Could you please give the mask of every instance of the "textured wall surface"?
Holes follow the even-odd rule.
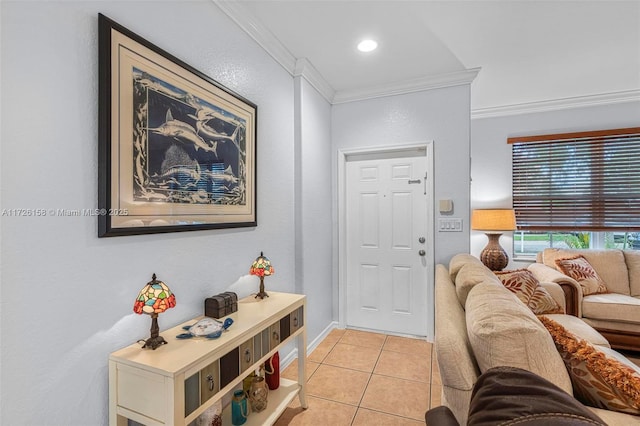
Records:
[[[83,209],[97,207],[98,12],[107,16],[257,104],[258,108],[258,228],[251,228],[106,238],[98,239],[96,217],[2,217],[1,372],[1,425],[98,425],[107,424],[108,378],[108,353],[149,335],[150,318],[132,313],[133,300],[154,271],[177,295],[177,306],[158,317],[161,330],[201,314],[204,297],[220,292],[244,274],[262,249],[271,259],[278,273],[266,281],[269,290],[294,291],[295,271],[294,198],[294,80],[210,1],[109,2],[83,1],[6,1],[1,4],[2,121],[1,208]]]

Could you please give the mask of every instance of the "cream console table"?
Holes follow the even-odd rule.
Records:
[[[168,343],[154,350],[144,349],[138,344],[133,344],[111,354],[109,360],[109,411],[110,425],[127,426],[127,419],[149,426],[164,425],[188,425],[218,400],[242,383],[243,379],[262,364],[285,344],[293,340],[297,343],[298,359],[298,382],[280,378],[280,388],[269,392],[267,409],[258,413],[250,413],[246,425],[272,425],[291,401],[298,395],[302,407],[307,408],[305,391],[306,359],[305,295],[269,292],[270,297],[260,300],[251,296],[239,301],[237,312],[229,315],[234,321],[233,325],[217,339],[194,338],[185,340],[177,339],[177,335],[184,332],[183,326],[195,323],[200,317],[160,333]],[[230,415],[223,416],[225,424],[230,424]]]

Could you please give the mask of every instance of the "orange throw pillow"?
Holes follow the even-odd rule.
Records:
[[[600,349],[583,339],[578,338],[556,322],[543,316],[538,316],[540,320],[549,331],[571,377],[575,397],[585,404],[604,409],[632,414],[640,416],[640,368],[633,368],[614,358],[615,351],[607,348]]]
[[[518,269],[520,270],[494,272],[502,282],[504,286],[512,292],[537,315],[542,314],[551,314],[564,313],[562,309],[545,288],[541,286],[536,277],[528,269]]]
[[[581,255],[577,256],[577,257],[555,260],[557,267],[562,273],[577,281],[581,286],[583,291],[583,295],[609,293],[605,282],[600,277],[587,260]]]

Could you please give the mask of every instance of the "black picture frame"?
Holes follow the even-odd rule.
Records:
[[[199,71],[103,15],[99,13],[99,111],[98,236],[103,237],[257,226],[256,148],[257,130],[257,106]]]

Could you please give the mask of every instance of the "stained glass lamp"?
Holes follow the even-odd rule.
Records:
[[[149,314],[152,319],[152,324],[150,330],[151,334],[150,338],[146,340],[143,348],[150,348],[154,350],[159,346],[167,343],[163,337],[159,335],[159,328],[157,318],[159,314],[176,305],[176,300],[175,296],[164,282],[157,280],[154,272],[152,277],[152,281],[148,282],[140,292],[134,304],[134,312],[138,314]]]
[[[276,272],[275,271],[268,258],[263,255],[263,252],[261,252],[260,256],[256,258],[252,265],[250,269],[250,274],[255,275],[260,277],[260,286],[259,293],[254,297],[264,299],[265,297],[269,297],[264,288],[264,277],[272,275]]]

